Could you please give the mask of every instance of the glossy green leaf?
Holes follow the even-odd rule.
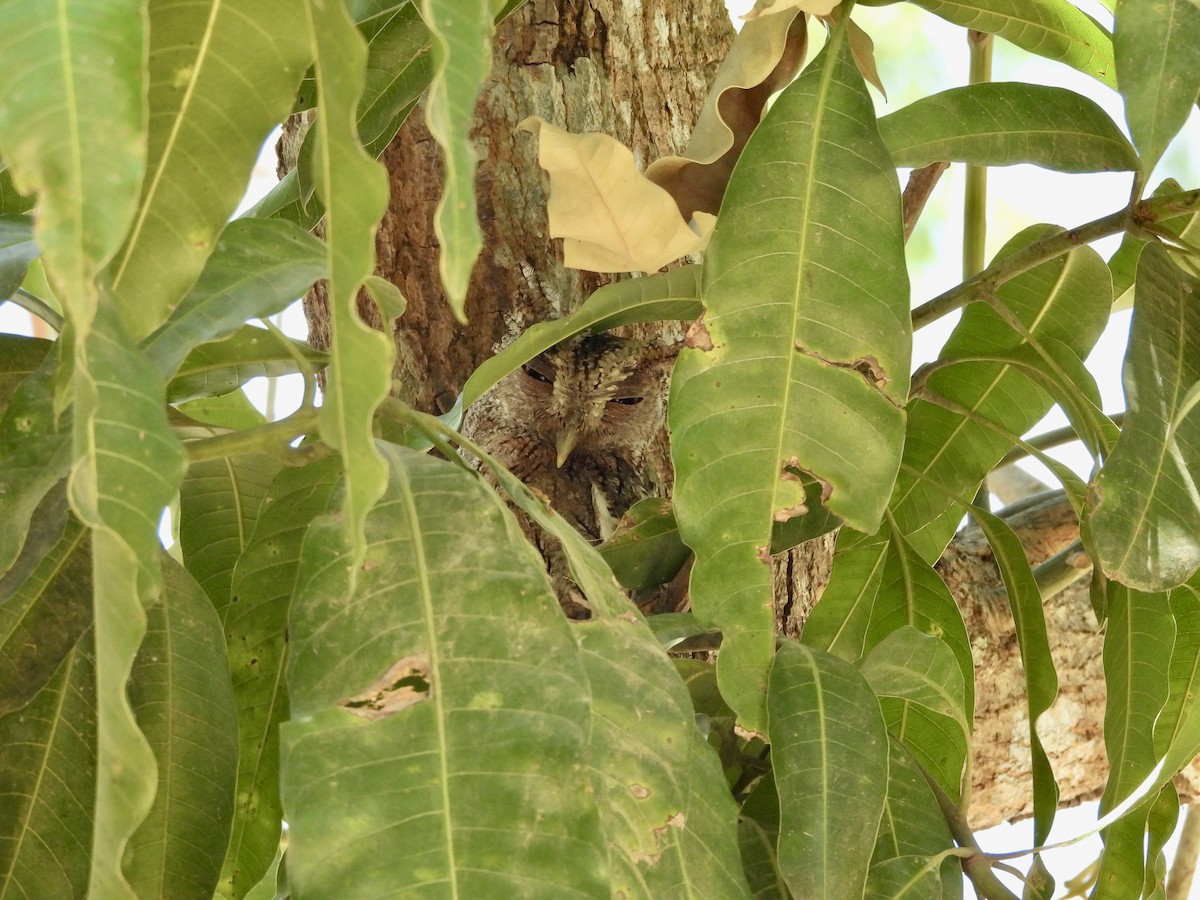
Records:
[[[1050,408],[1050,399],[1023,374],[1004,364],[970,363],[936,372],[925,381],[925,388],[973,415],[967,415],[917,398],[910,406],[903,464],[890,507],[901,530],[926,561],[936,560],[953,534],[961,516],[952,497],[971,497],[983,477],[1013,446],[1014,438],[1026,433]],[[1012,278],[997,289],[997,298],[1035,340],[1059,340],[1079,358],[1085,358],[1107,322],[1111,303],[1111,279],[1102,259],[1090,248],[1080,248]],[[1023,345],[1025,339],[1005,323],[997,312],[982,302],[970,303],[939,356],[940,360],[1003,353]],[[1035,226],[1016,235],[995,257],[999,261],[1037,239],[1055,233],[1052,226]],[[993,428],[974,417],[993,423]]]
[[[101,4],[83,0],[63,0],[51,14],[42,0],[14,0],[5,4],[3,32],[0,36],[0,142],[17,188],[24,193],[37,191],[36,234],[50,278],[72,318],[85,329],[98,303],[93,279],[120,246],[134,214],[146,164],[145,103],[142,67],[145,55],[146,27],[141,0],[115,0]]]
[[[838,29],[818,59],[782,93],[748,143],[730,183],[703,268],[704,330],[681,355],[672,381],[670,413],[676,480],[675,510],[682,535],[697,555],[691,581],[691,605],[699,618],[725,634],[718,667],[724,692],[749,728],[761,729],[764,682],[775,642],[770,570],[762,559],[770,544],[773,522],[797,514],[804,499],[801,470],[829,484],[828,508],[858,530],[875,530],[898,466],[909,370],[910,328],[895,170],[876,132],[870,99]],[[875,447],[871,454],[845,454],[846,446]]]
[[[1097,561],[1109,577],[1142,590],[1160,590],[1184,583],[1200,566],[1200,498],[1195,491],[1200,474],[1200,413],[1196,412],[1196,386],[1200,381],[1200,308],[1195,301],[1200,282],[1182,274],[1156,242],[1144,247],[1138,264],[1137,301],[1132,322],[1124,376],[1127,410],[1120,439],[1089,491],[1086,525]]]
[[[89,592],[91,565],[89,533],[75,519],[67,517],[64,491],[52,492],[34,514],[26,546],[12,569],[0,581],[0,716],[20,707],[40,691],[91,624],[92,614]]]
[[[868,684],[850,664],[822,651],[788,641],[781,646],[771,670],[767,699],[772,761],[780,803],[779,864],[794,897],[861,897],[886,795],[888,775],[888,742],[879,706]]]
[[[374,266],[374,233],[387,207],[387,177],[385,169],[365,153],[354,129],[355,113],[362,92],[365,45],[341,4],[306,6],[310,39],[316,54],[314,72],[318,89],[316,120],[321,129],[316,154],[316,190],[326,209],[324,223],[329,267],[330,367],[320,419],[322,438],[342,454],[346,481],[343,514],[354,558],[365,552],[363,532],[365,516],[386,487],[387,467],[375,448],[372,427],[374,411],[389,391],[393,348],[390,338],[366,325],[357,313],[357,291]]]
[[[1169,666],[1175,629],[1165,595],[1144,593],[1110,583],[1107,600],[1108,612],[1103,656],[1107,699],[1104,724],[1105,748],[1109,763],[1109,775],[1101,801],[1101,814],[1109,811],[1141,784],[1159,760],[1154,746],[1154,723],[1168,696]],[[1093,898],[1111,900],[1140,895],[1144,872],[1144,838],[1149,806],[1141,805],[1105,831],[1105,848]]]
[[[1121,0],[1117,7],[1115,31],[1113,37],[1119,88],[1125,101],[1125,113],[1134,142],[1141,151],[1143,173],[1151,172],[1169,143],[1184,125],[1200,92],[1200,7],[1190,0]]]
[[[615,282],[599,288],[572,313],[564,317],[533,325],[499,353],[483,362],[469,378],[463,388],[463,406],[467,408],[485,392],[524,363],[570,337],[585,332],[597,332],[635,323],[697,318],[703,310],[699,300],[700,266],[688,265],[662,273]]]
[[[283,813],[279,793],[279,723],[288,719],[289,707],[285,679],[287,620],[299,562],[301,543],[310,522],[327,511],[333,489],[340,475],[339,459],[330,457],[308,466],[283,469],[270,487],[255,524],[253,534],[234,571],[231,600],[223,615],[228,655],[238,714],[239,762],[233,828],[219,888],[224,896],[240,897],[261,878],[278,850]]]
[[[32,897],[87,897],[96,779],[95,669],[93,639],[90,630],[78,639],[46,686],[25,707],[0,717],[0,795],[6,799],[0,806],[0,889],[5,895]]]
[[[164,588],[160,600],[147,610],[148,629],[130,676],[128,691],[138,722],[153,750],[157,762],[158,786],[151,811],[126,846],[124,872],[139,896],[176,897],[213,895],[229,838],[237,763],[237,724],[222,628],[209,600],[195,580],[178,563],[164,561]]]
[[[503,896],[518,892],[607,894],[607,867],[594,799],[563,771],[583,772],[590,689],[575,644],[550,589],[541,559],[523,539],[514,520],[475,475],[450,462],[383,445],[391,474],[386,495],[367,518],[364,566],[352,582],[347,566],[353,557],[340,524],[323,519],[313,525],[305,540],[289,628],[292,652],[288,672],[293,719],[283,727],[283,798],[289,833],[289,879],[295,893],[337,891],[352,880],[360,891],[398,894],[437,884],[446,895]],[[378,853],[379,843],[395,840],[405,848],[402,856]],[[466,530],[476,536],[468,553],[460,535]]]
[[[236,220],[226,227],[198,280],[167,321],[141,345],[164,378],[174,374],[189,352],[201,344],[230,336],[249,319],[269,317],[279,312],[306,292],[313,282],[329,273],[323,244],[291,223],[274,221]]]
[[[971,516],[988,541],[1003,579],[1018,641],[1025,680],[1032,765],[1034,830],[1034,845],[1041,846],[1047,843],[1058,804],[1059,792],[1050,763],[1037,729],[1038,718],[1050,708],[1058,693],[1058,680],[1048,636],[1041,594],[1019,538],[1003,520],[980,508],[972,507]]]
[[[174,403],[197,398],[219,396],[236,390],[255,377],[275,377],[322,368],[327,356],[306,343],[277,335],[265,329],[246,324],[227,338],[196,347],[180,365],[167,387],[167,400]]]
[[[1110,87],[1116,87],[1116,76],[1111,35],[1094,20],[1066,0],[913,0],[917,5],[960,26],[998,35],[1029,52],[1062,62],[1091,76]]]
[[[206,593],[220,618],[224,620],[231,596],[234,567],[250,540],[265,496],[281,466],[276,459],[260,455],[244,455],[192,463],[180,487],[179,540],[188,571]]]
[[[1031,84],[1002,82],[977,84],[953,89],[925,97],[879,120],[880,132],[897,166],[921,167],[937,161],[955,161],[984,166],[1001,166],[1030,163],[1058,171],[1083,172],[1136,170],[1140,164],[1136,154],[1116,125],[1094,101],[1066,89]]]
[[[429,130],[444,152],[446,167],[443,193],[436,212],[434,226],[440,248],[439,269],[449,303],[460,321],[465,321],[464,310],[469,279],[483,241],[475,205],[474,178],[478,156],[470,138],[476,97],[492,66],[493,0],[421,0],[422,16],[432,36],[434,72],[424,110]]]
[[[140,339],[159,325],[197,279],[221,231],[244,194],[246,183],[267,134],[288,114],[296,88],[313,53],[301,29],[279,24],[300,14],[293,0],[152,0],[147,4],[149,29],[148,84],[149,123],[148,169],[138,209],[124,244],[108,272],[131,335]]]
[[[598,550],[625,590],[635,590],[664,584],[676,575],[691,553],[679,537],[677,526],[668,501],[658,498],[644,498],[631,507],[614,533]]]
[[[25,216],[0,214],[0,301],[11,297],[21,285],[30,262],[38,256],[40,252],[32,236],[33,232],[32,220]]]

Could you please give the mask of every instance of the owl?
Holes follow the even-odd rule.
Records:
[[[669,473],[663,436],[668,377],[677,349],[662,343],[601,333],[574,337],[539,355],[501,381],[469,410],[463,425],[463,433],[480,443],[522,481],[548,499],[551,507],[587,539],[597,544],[609,537],[621,516],[636,500],[661,493]],[[561,603],[570,616],[586,617],[586,608],[570,579],[558,544],[518,511],[523,531],[542,554]]]

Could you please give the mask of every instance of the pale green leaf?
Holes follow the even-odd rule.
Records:
[[[944,91],[919,100],[879,120],[880,132],[897,166],[920,167],[939,161],[954,161],[983,166],[1003,166],[1028,163],[1063,172],[1125,171],[1138,169],[1138,157],[1116,125],[1093,100],[1065,89],[1032,84],[1002,82],[977,84]]]
[[[1117,5],[1114,44],[1119,89],[1125,102],[1125,113],[1134,142],[1141,151],[1143,173],[1151,172],[1169,143],[1184,125],[1200,92],[1200,8],[1191,0],[1123,0]]]
[[[902,532],[927,561],[937,560],[961,518],[953,497],[971,497],[983,477],[1050,408],[1050,398],[1010,365],[972,362],[931,374],[924,387],[973,415],[965,415],[917,398],[911,405],[902,466],[890,507]],[[1085,358],[1107,322],[1111,303],[1111,279],[1102,259],[1090,248],[1081,248],[1014,277],[997,289],[997,299],[1033,338],[1061,340],[1079,358]],[[970,303],[939,356],[943,359],[1007,352],[1023,344],[1025,339],[1003,321],[997,312],[982,302]],[[1035,240],[1055,233],[1053,226],[1028,228],[1010,240],[995,258],[1000,260]]]
[[[371,275],[365,281],[364,286],[377,306],[384,321],[394,327],[396,320],[402,316],[407,307],[407,301],[396,285],[389,281],[380,277]]]
[[[1155,721],[1167,698],[1169,683],[1169,665],[1175,630],[1166,595],[1144,593],[1110,582],[1107,601],[1108,612],[1103,657],[1107,700],[1104,723],[1105,748],[1109,764],[1109,775],[1101,801],[1100,813],[1108,812],[1142,783],[1158,761],[1153,734]],[[1142,804],[1106,830],[1104,855],[1093,897],[1097,900],[1114,900],[1139,896],[1144,876],[1144,837],[1149,806]]]
[[[1182,274],[1157,242],[1146,245],[1138,262],[1137,301],[1132,322],[1124,376],[1127,410],[1119,441],[1092,485],[1085,521],[1097,562],[1109,577],[1142,590],[1161,590],[1184,583],[1200,565],[1200,415],[1189,395],[1200,379],[1200,307],[1195,300],[1200,282]]]
[[[142,343],[142,348],[165,378],[173,375],[191,350],[206,342],[222,339],[236,332],[247,320],[275,315],[305,293],[313,282],[329,273],[323,244],[290,222],[239,219],[227,225],[197,282],[176,308],[168,321]]]
[[[1115,87],[1116,78],[1111,35],[1094,20],[1066,0],[913,0],[916,4],[949,21],[964,27],[998,35],[1028,52],[1062,62],[1091,76],[1110,87]]]
[[[868,684],[850,664],[822,651],[788,641],[781,646],[771,670],[767,699],[772,761],[780,803],[779,864],[794,897],[861,897],[884,805],[888,778],[888,742],[879,706]]]
[[[921,706],[932,712],[950,719],[961,728],[964,738],[969,738],[970,726],[966,718],[964,682],[955,657],[949,646],[939,638],[908,626],[902,626],[889,634],[869,651],[859,664],[859,669],[878,697],[890,697]]]
[[[293,719],[283,727],[283,799],[289,830],[288,871],[293,892],[337,893],[351,882],[362,893],[399,895],[425,888],[452,896],[510,896],[517,893],[608,895],[607,861],[594,800],[577,782],[583,776],[590,694],[579,654],[544,573],[544,565],[495,496],[475,475],[454,464],[384,445],[390,476],[386,494],[367,517],[365,560],[353,583],[347,568],[353,559],[341,525],[320,519],[306,535],[289,629],[292,650],[288,674]],[[403,855],[378,852],[381,843],[403,846]],[[475,537],[468,548],[460,536],[466,529]]]
[[[139,724],[155,753],[159,783],[151,811],[127,844],[124,861],[125,874],[140,897],[210,897],[216,887],[229,837],[237,762],[237,724],[222,628],[209,600],[195,580],[173,560],[164,561],[164,588],[160,600],[149,608],[147,632],[130,675],[128,694]]]
[[[6,799],[0,806],[0,895],[31,898],[87,896],[96,778],[95,674],[92,632],[87,630],[63,659],[51,681],[24,707],[0,718],[0,795]]]
[[[871,615],[889,554],[889,539],[886,527],[870,538],[844,527],[837,537],[830,580],[821,596],[821,603],[815,605],[805,624],[802,636],[803,643],[832,653],[849,662],[855,662],[864,654]]]
[[[138,208],[123,247],[108,272],[132,337],[140,339],[157,327],[197,279],[225,223],[238,205],[264,139],[290,109],[294,92],[313,53],[301,28],[280,26],[300,13],[291,0],[152,0],[147,4],[149,29],[148,78],[149,128],[147,174]]]
[[[308,466],[282,469],[265,498],[250,541],[235,567],[231,599],[224,616],[228,657],[238,712],[239,764],[232,834],[219,888],[224,896],[240,897],[261,878],[278,849],[283,813],[279,793],[279,723],[288,717],[289,708],[284,675],[287,645],[287,621],[303,537],[311,520],[326,512],[340,471],[338,458],[330,457]]]
[[[364,324],[357,311],[358,288],[374,267],[374,233],[387,207],[387,177],[385,169],[365,153],[354,129],[355,113],[362,92],[366,47],[341,3],[305,6],[310,39],[317,57],[314,70],[318,92],[317,122],[320,127],[316,156],[316,190],[326,209],[324,223],[329,265],[330,369],[320,419],[322,438],[342,454],[346,481],[343,512],[354,559],[365,553],[363,530],[367,512],[384,491],[388,469],[373,443],[372,422],[375,409],[389,392],[393,347],[390,338]]]
[[[30,262],[38,256],[40,252],[32,236],[33,230],[32,220],[25,216],[20,216],[0,214],[0,302],[11,297],[21,285]]]
[[[691,582],[692,608],[699,618],[725,634],[718,666],[723,691],[747,726],[761,730],[764,681],[775,641],[770,571],[762,559],[771,543],[773,522],[802,512],[802,471],[829,484],[827,508],[860,530],[874,530],[882,514],[898,465],[909,371],[910,325],[895,170],[879,138],[868,93],[849,55],[841,28],[811,66],[781,94],[747,144],[732,178],[703,267],[704,333],[682,352],[673,378],[670,411],[676,481],[675,510],[683,538],[697,554]],[[846,454],[850,446],[873,446],[871,454]]]
[[[99,4],[86,0],[64,0],[51,10],[42,0],[9,0],[3,8],[4,29],[0,34],[0,147],[20,192],[38,192],[35,214],[37,238],[53,285],[78,327],[86,329],[98,301],[92,280],[120,246],[135,210],[146,163],[144,83],[145,25],[141,0],[114,0]]]
[[[245,325],[228,337],[196,347],[179,366],[167,387],[167,399],[171,404],[198,398],[218,396],[232,392],[255,377],[273,377],[313,371],[323,367],[326,356],[306,343],[285,337],[256,326]]]
[[[421,0],[422,16],[433,37],[434,72],[425,106],[429,131],[441,147],[446,161],[445,181],[434,224],[440,250],[439,269],[449,303],[460,321],[465,321],[464,309],[469,278],[482,243],[475,205],[474,178],[478,157],[470,137],[476,97],[492,66],[493,0]]]
[[[483,362],[469,378],[463,388],[463,407],[468,407],[492,386],[540,353],[577,334],[603,331],[629,324],[677,319],[694,319],[704,311],[698,300],[700,268],[693,264],[658,274],[619,281],[599,288],[572,313],[564,317],[533,325],[499,353]]]

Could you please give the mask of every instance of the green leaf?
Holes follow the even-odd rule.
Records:
[[[0,37],[0,140],[17,189],[23,193],[37,192],[36,235],[52,283],[72,318],[84,329],[98,303],[93,279],[120,246],[132,218],[145,169],[146,146],[143,72],[146,24],[141,0],[115,0],[98,5],[87,0],[64,0],[51,16],[42,0],[15,0],[5,4],[3,33]]]
[[[1053,704],[1058,692],[1058,680],[1048,636],[1041,594],[1019,538],[1003,520],[980,508],[974,506],[969,513],[988,541],[1003,579],[1014,622],[1025,680],[1032,765],[1034,827],[1034,846],[1047,844],[1058,804],[1059,792],[1049,760],[1037,730],[1038,719]]]
[[[683,538],[697,554],[691,582],[692,607],[699,618],[725,634],[718,669],[723,691],[746,726],[761,731],[764,681],[775,643],[770,570],[764,561],[774,524],[799,512],[804,496],[800,471],[828,484],[827,508],[861,531],[877,528],[898,466],[909,370],[910,324],[895,171],[875,128],[870,98],[845,46],[844,28],[835,32],[819,58],[782,93],[748,143],[730,183],[704,265],[705,333],[681,352],[672,383],[670,414],[676,481],[675,508]],[[871,454],[845,454],[848,446],[873,446]]]
[[[978,84],[952,89],[923,98],[879,120],[880,133],[897,166],[920,167],[938,161],[955,161],[984,166],[1003,166],[1027,162],[1062,172],[1084,172],[1137,170],[1140,160],[1117,126],[1095,102],[1069,90],[1041,85],[1002,82]]]
[[[18,386],[28,377],[38,370],[53,346],[53,342],[43,339],[14,334],[0,333],[0,416],[6,411]]]
[[[1138,263],[1137,300],[1132,322],[1124,376],[1127,410],[1120,438],[1089,491],[1085,523],[1096,562],[1109,577],[1140,590],[1161,590],[1184,583],[1200,566],[1200,500],[1194,488],[1200,476],[1200,413],[1197,409],[1196,385],[1200,382],[1200,308],[1195,301],[1200,282],[1181,274],[1157,242],[1145,246]]]
[[[92,614],[89,591],[91,573],[90,534],[73,518],[66,518],[65,491],[56,490],[40,505],[31,522],[29,538],[15,565],[0,581],[0,716],[20,707],[40,691],[91,624]]]
[[[1110,582],[1107,601],[1108,611],[1103,657],[1107,699],[1104,724],[1105,748],[1109,763],[1109,775],[1101,801],[1100,813],[1107,813],[1141,784],[1159,762],[1154,743],[1154,723],[1168,696],[1168,669],[1175,629],[1165,595],[1143,593]],[[1105,831],[1105,848],[1093,898],[1111,900],[1140,895],[1144,872],[1144,838],[1149,807],[1143,803]]]
[[[1172,139],[1184,125],[1200,90],[1200,8],[1191,0],[1121,0],[1117,7],[1114,40],[1118,84],[1124,101],[1126,116],[1133,139],[1141,152],[1142,172],[1149,175]]]
[[[310,522],[327,511],[334,487],[340,475],[340,461],[334,456],[303,467],[282,469],[263,502],[251,538],[234,571],[231,601],[224,614],[227,649],[238,713],[239,764],[233,827],[220,887],[223,896],[241,897],[260,879],[278,850],[283,812],[279,794],[279,723],[288,718],[289,708],[285,678],[288,615],[299,562],[301,543]]]
[[[246,548],[258,518],[262,502],[281,466],[276,459],[259,455],[245,455],[192,463],[180,487],[179,539],[186,568],[207,594],[220,619],[224,620],[231,597],[234,567]]]
[[[634,323],[697,318],[703,311],[699,298],[701,268],[695,265],[688,265],[662,273],[615,282],[599,288],[573,312],[565,317],[534,324],[498,354],[484,361],[469,378],[463,388],[462,400],[464,408],[468,407],[484,393],[506,376],[542,352],[577,334],[602,331]]]
[[[158,786],[151,811],[126,846],[124,872],[140,897],[213,896],[229,838],[237,760],[237,722],[221,624],[203,590],[183,568],[169,559],[164,561],[164,588],[160,600],[147,610],[148,628],[128,682],[129,700],[157,760]]]
[[[925,381],[925,389],[964,409],[960,413],[918,398],[911,403],[902,468],[890,506],[901,531],[928,562],[936,560],[955,531],[961,514],[954,498],[972,497],[979,482],[1012,447],[1015,439],[1030,429],[1050,409],[1051,399],[1011,365],[972,362],[936,372]],[[1059,340],[1079,358],[1084,359],[1107,323],[1111,301],[1111,280],[1102,259],[1090,248],[1080,248],[1014,277],[997,289],[997,299],[1035,340]],[[1003,353],[1025,344],[1025,339],[984,302],[967,305],[956,328],[940,353],[940,360]],[[1037,239],[1052,235],[1057,229],[1043,225],[1027,229],[1010,240],[995,258],[1001,260]]]
[[[442,149],[446,163],[445,180],[434,223],[440,249],[439,266],[448,301],[458,320],[466,322],[464,309],[469,279],[482,243],[475,205],[474,176],[478,157],[470,138],[476,97],[492,66],[493,0],[421,0],[422,16],[433,38],[434,72],[424,110],[429,130]]]
[[[22,195],[17,189],[13,182],[11,170],[4,161],[0,159],[0,214],[7,215],[19,215],[29,212],[34,205],[36,198],[32,195]]]
[[[1065,0],[936,0],[913,0],[917,5],[957,25],[997,35],[1031,53],[1062,62],[1091,76],[1110,87],[1116,87],[1116,76],[1111,36],[1097,22]]]
[[[219,396],[232,392],[255,377],[276,377],[306,371],[297,360],[306,360],[309,372],[324,365],[326,356],[306,343],[289,338],[280,338],[277,334],[252,325],[245,325],[233,334],[219,341],[204,344],[194,349],[182,363],[168,385],[167,398],[171,404],[197,398]]]
[[[882,581],[885,564],[889,556],[890,541],[887,527],[869,538],[844,527],[837,537],[830,580],[821,596],[821,603],[814,606],[805,624],[802,635],[803,643],[832,653],[849,662],[855,662],[863,656],[873,607]]]
[[[767,700],[773,765],[780,803],[779,864],[794,897],[855,897],[863,895],[868,866],[884,806],[888,774],[888,745],[883,718],[869,685],[851,665],[825,652],[788,641],[781,646],[771,670]]]
[[[859,670],[879,698],[894,698],[923,707],[932,712],[950,719],[961,729],[964,739],[969,739],[970,725],[966,718],[964,681],[954,654],[948,645],[937,637],[922,632],[910,626],[903,626],[889,634],[866,654],[859,665]]]
[[[530,893],[608,895],[608,872],[594,799],[564,772],[583,774],[590,692],[577,649],[545,576],[543,563],[496,497],[475,475],[454,464],[383,444],[390,474],[387,491],[366,520],[366,556],[355,579],[347,569],[354,559],[340,523],[322,519],[309,528],[289,625],[292,652],[288,675],[293,720],[283,726],[283,799],[289,830],[288,876],[294,892],[335,893],[351,882],[363,893],[400,894],[437,882],[446,893],[480,897]],[[379,854],[381,842],[402,841],[404,855]],[[460,536],[465,530],[475,536],[468,553]]]
[[[943,896],[941,869],[941,860],[923,856],[902,856],[871,865],[864,897],[868,900],[940,900]]]
[[[322,438],[342,454],[346,483],[343,512],[353,558],[358,560],[365,551],[363,532],[365,517],[385,488],[388,469],[375,447],[372,431],[373,412],[389,391],[393,347],[390,338],[366,325],[357,313],[357,291],[374,266],[374,232],[387,207],[387,171],[365,153],[354,128],[355,112],[362,93],[365,45],[340,3],[305,6],[310,39],[316,56],[314,71],[319,94],[316,121],[320,128],[316,157],[316,189],[326,209],[324,222],[329,267],[330,367],[320,421]]]
[[[32,236],[33,232],[33,224],[30,217],[0,214],[0,302],[11,297],[21,285],[30,262],[39,256],[40,251]]]
[[[0,806],[0,885],[6,894],[30,897],[87,897],[96,783],[96,741],[94,644],[90,630],[78,639],[49,682],[26,707],[0,717],[0,795],[6,799]]]
[[[124,245],[108,271],[130,333],[138,339],[154,330],[197,279],[220,232],[244,195],[246,183],[265,137],[289,112],[294,93],[312,54],[302,29],[279,26],[299,13],[291,0],[152,0],[148,4],[149,35],[148,76],[149,129],[148,169],[138,209]]]
[[[629,590],[648,588],[663,584],[673,579],[690,555],[690,551],[679,537],[678,531],[669,501],[658,498],[648,497],[637,502],[627,512],[611,537],[597,549],[624,589]]]
[[[201,344],[233,335],[248,319],[269,317],[281,311],[329,272],[323,243],[289,222],[238,219],[226,227],[197,282],[178,305],[167,322],[142,343],[142,348],[165,378],[174,374],[189,352]]]

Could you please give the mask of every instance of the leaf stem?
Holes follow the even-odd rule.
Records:
[[[24,288],[18,287],[17,291],[7,299],[31,314],[41,319],[55,331],[61,334],[63,325],[63,317],[45,302]]]
[[[987,196],[987,179],[988,171],[986,166],[968,165],[966,171],[966,183],[964,199],[963,262],[963,277],[968,278],[983,270],[986,257]],[[970,55],[969,84],[987,83],[991,80],[993,42],[991,33],[970,29],[967,36]]]
[[[185,443],[189,464],[209,460],[256,453],[273,456],[291,465],[304,464],[328,452],[324,445],[312,444],[297,449],[289,445],[297,438],[315,432],[318,426],[319,409],[310,407],[301,409],[285,419],[253,428],[234,431]]]

